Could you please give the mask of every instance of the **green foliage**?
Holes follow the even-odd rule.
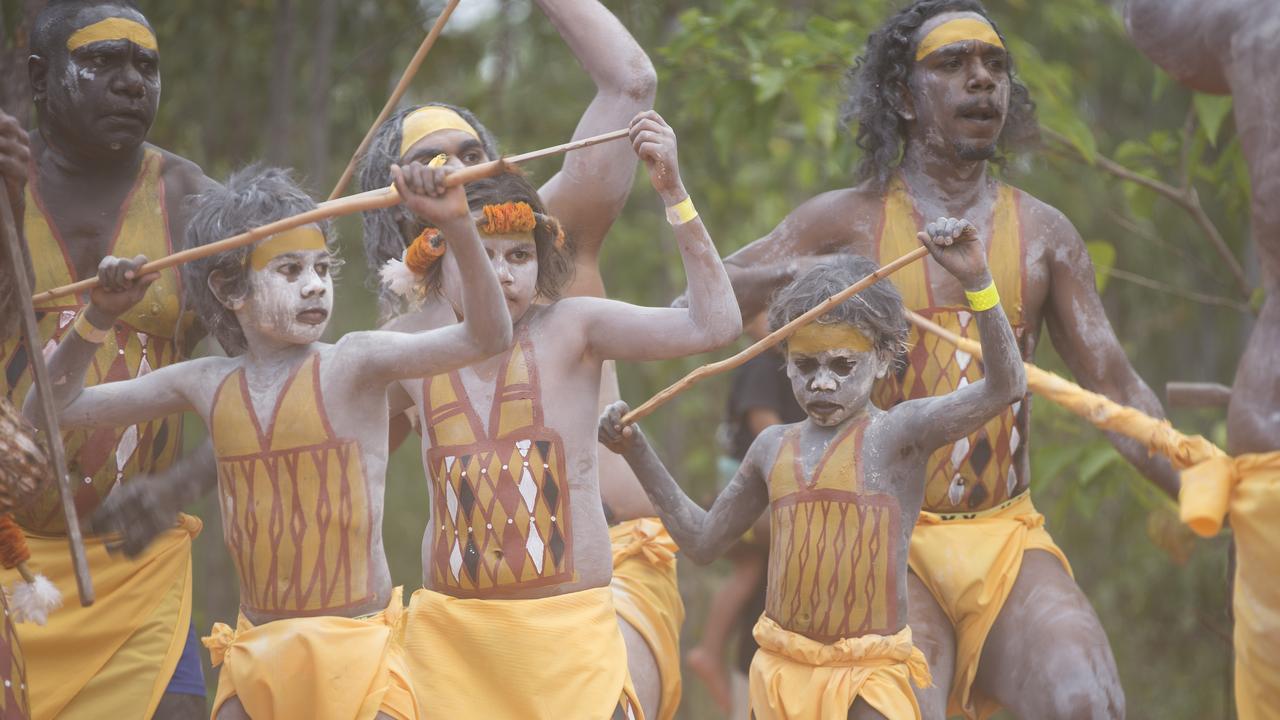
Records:
[[[1097,159],[1107,157],[1142,175],[1194,190],[1238,257],[1245,257],[1249,178],[1229,118],[1230,100],[1192,95],[1158,71],[1129,43],[1117,12],[1108,0],[991,0],[990,5],[1045,126],[1065,136],[1086,163],[1056,152],[1016,157],[1006,178],[1062,210],[1089,242],[1110,320],[1140,375],[1157,391],[1170,379],[1230,381],[1246,325],[1239,313],[1123,281],[1111,268],[1145,276],[1168,286],[1246,300],[1188,215],[1166,198],[1105,173]],[[850,184],[858,153],[840,119],[845,77],[870,30],[901,2],[828,0],[611,0],[608,4],[649,51],[659,72],[658,108],[679,133],[682,173],[719,247],[725,254],[766,233],[803,199]],[[197,161],[215,178],[256,157],[303,168],[317,194],[326,194],[411,55],[440,2],[376,3],[336,0],[340,26],[328,55],[333,74],[318,97],[312,76],[325,53],[316,42],[321,0],[142,1],[161,42],[165,88],[154,142]],[[1036,501],[1110,634],[1133,717],[1186,718],[1225,717],[1228,703],[1224,540],[1185,545],[1168,523],[1166,502],[1122,460],[1102,435],[1047,403],[1036,402],[1030,446]],[[592,95],[592,85],[546,20],[527,0],[495,0],[499,12],[440,38],[407,99],[440,98],[473,108],[512,152],[566,140]],[[682,291],[685,281],[659,205],[641,170],[630,203],[606,244],[603,269],[611,297],[660,306]],[[718,378],[662,409],[648,427],[669,466],[696,498],[714,493],[715,437],[728,384]],[[393,456],[389,470],[385,541],[395,581],[414,588],[420,580],[420,542],[429,502],[413,437]],[[198,555],[197,621],[233,618],[236,591],[210,504]],[[341,283],[333,334],[370,326],[375,318],[373,295],[365,287],[358,221],[339,223],[349,264]],[[623,397],[636,404],[709,357],[621,367]],[[698,637],[710,575],[687,566],[681,571],[690,608],[689,637]],[[690,677],[682,717],[715,717],[706,696]],[[1201,413],[1175,416],[1176,426],[1209,433],[1219,416]],[[286,8],[294,14],[290,51],[282,54],[276,23]],[[1049,370],[1068,372],[1046,341],[1036,359]],[[529,168],[536,182],[550,177],[556,162]],[[328,132],[317,162],[314,144],[319,130]],[[283,98],[284,115],[272,117],[272,98]],[[272,125],[284,127],[283,142],[271,142]]]

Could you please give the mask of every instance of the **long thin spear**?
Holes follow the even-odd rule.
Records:
[[[24,340],[40,407],[42,424],[52,460],[67,529],[67,534],[81,605],[88,606],[94,602],[95,597],[68,472],[64,447],[54,403],[33,304],[29,299],[31,290],[27,272],[29,262],[18,238],[14,216],[7,194],[0,188],[0,231],[16,280]]]
[[[253,243],[270,236],[304,225],[353,213],[389,207],[398,204],[401,200],[394,185],[320,203],[313,209],[300,214],[281,219],[228,238],[150,261],[139,270],[139,274],[147,274]],[[620,130],[463,168],[448,175],[445,185],[452,187],[508,172],[521,163],[627,137],[628,129]],[[33,301],[38,304],[60,297],[87,291],[97,286],[99,279],[95,276],[71,284],[54,288],[34,296]]]
[[[892,261],[844,289],[737,354],[726,359],[699,367],[624,416],[621,420],[623,425],[631,424],[645,417],[667,402],[699,381],[738,367],[789,337],[802,327],[816,320],[847,299],[900,269],[927,256],[928,248],[921,246]]]
[[[389,116],[407,90],[411,81],[435,43],[448,19],[461,0],[450,0],[441,13],[405,69],[392,93],[349,161],[328,199],[333,201],[343,192],[350,181],[359,158],[367,149],[376,131]]]

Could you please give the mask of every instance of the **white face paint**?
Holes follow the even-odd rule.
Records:
[[[875,381],[886,374],[888,364],[874,351],[859,352],[846,348],[832,348],[813,354],[789,352],[787,358],[787,372],[797,401],[813,421],[820,426],[832,427],[862,412],[867,405]]]
[[[537,293],[538,263],[536,246],[531,232],[500,235],[481,235],[481,239],[506,299],[509,313],[514,323],[519,321],[532,304]],[[461,292],[463,279],[455,259],[447,251],[442,260],[442,291],[460,317],[462,315]]]
[[[333,285],[330,269],[334,261],[327,250],[307,250],[284,253],[275,257],[261,270],[247,269],[249,294],[239,307],[231,307],[251,344],[254,336],[288,344],[308,344],[319,340],[325,330],[333,305]]]

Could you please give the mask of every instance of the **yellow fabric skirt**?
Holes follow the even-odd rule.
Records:
[[[912,686],[927,687],[932,683],[924,654],[913,645],[910,627],[905,627],[893,636],[867,635],[843,639],[833,644],[826,644],[786,630],[763,614],[752,632],[760,648],[752,659],[749,674],[750,713],[757,720],[845,720],[856,698],[861,698],[869,705],[892,720],[919,719],[921,715]]]
[[[623,718],[644,720],[626,668],[626,651],[608,586],[551,597],[532,599],[462,599],[419,588],[411,598],[405,629],[405,647],[418,697],[423,699],[424,718],[447,720],[609,720],[621,709]]]
[[[219,622],[202,642],[210,650],[213,667],[221,667],[212,711],[213,718],[228,699],[235,696],[254,720],[305,718],[312,720],[370,720],[380,711],[400,720],[417,720],[421,715],[398,638],[404,613],[401,587],[396,587],[386,611],[361,618],[326,616],[281,619],[255,627],[241,614],[236,631]]]
[[[677,545],[658,518],[641,518],[620,523],[610,529],[613,554],[613,574],[611,586],[617,614],[643,637],[655,659],[659,670],[662,693],[657,720],[672,720],[679,706],[682,692],[679,635],[685,613],[678,587],[676,560]]]
[[[1044,550],[1056,556],[1069,574],[1072,568],[1043,526],[1044,517],[1036,511],[1028,491],[991,510],[960,516],[943,515],[922,511],[910,541],[909,566],[931,592],[954,626],[957,645],[955,671],[947,703],[947,715],[963,715],[967,718],[985,719],[999,710],[999,704],[972,689],[982,650],[993,623],[1000,613],[1018,576],[1024,554],[1030,550]]]
[[[84,545],[96,599],[90,607],[81,607],[66,536],[26,535],[31,554],[30,568],[48,577],[62,593],[65,605],[51,614],[45,627],[23,622],[15,627],[25,662],[32,720],[62,719],[151,718],[176,668],[189,632],[191,604],[191,541],[202,530],[199,518],[180,514],[178,526],[159,535],[141,558],[130,560],[110,555],[105,546],[116,537],[85,536]],[[0,579],[6,587],[20,577],[16,570],[4,571]]]
[[[1280,451],[1211,460],[1183,472],[1180,499],[1183,520],[1199,534],[1212,536],[1221,528],[1224,514],[1229,512],[1236,545],[1236,567],[1233,601],[1234,616],[1235,688],[1238,717],[1242,720],[1280,719],[1280,583],[1277,579],[1280,574]]]

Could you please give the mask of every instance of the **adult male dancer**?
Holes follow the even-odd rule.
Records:
[[[1078,232],[1057,209],[990,176],[987,165],[1002,144],[1010,146],[1035,134],[1034,108],[1027,91],[1013,76],[1011,58],[997,29],[978,0],[919,0],[896,14],[869,37],[865,55],[859,60],[849,108],[863,155],[857,187],[827,192],[803,204],[770,233],[725,261],[745,314],[754,312],[813,255],[852,250],[883,263],[914,248],[923,217],[970,217],[988,244],[991,268],[1024,357],[1031,358],[1046,324],[1057,349],[1082,385],[1156,416],[1163,415],[1157,399],[1130,366],[1105,315],[1094,284],[1092,265]],[[1024,400],[990,421],[982,430],[936,453],[929,464],[923,515],[911,541],[910,624],[933,669],[936,687],[920,692],[925,717],[940,717],[946,712],[985,718],[1002,705],[1023,718],[1123,717],[1124,703],[1113,657],[1101,625],[1031,503],[1026,442],[1030,406]],[[907,365],[877,391],[880,405],[954,390],[983,376],[970,356],[913,332]],[[958,285],[927,258],[893,277],[908,307],[972,338],[977,329]],[[1170,494],[1176,491],[1177,476],[1165,460],[1151,457],[1136,443],[1111,437],[1121,454]]]
[[[37,291],[95,275],[100,261],[109,254],[162,256],[175,249],[187,220],[182,200],[208,182],[197,165],[144,142],[156,112],[160,90],[157,40],[145,17],[127,1],[54,0],[38,15],[32,32],[29,76],[40,125],[30,133],[30,166],[22,225],[34,266]],[[203,687],[195,638],[190,626],[190,540],[199,523],[191,517],[175,528],[176,513],[169,513],[161,540],[134,562],[108,557],[104,536],[85,538],[98,597],[92,608],[70,604],[52,615],[47,626],[20,625],[19,634],[26,655],[33,717],[197,717],[204,714]],[[66,444],[80,515],[86,519],[113,488],[133,476],[162,470],[173,461],[182,437],[178,416],[125,427],[67,434]],[[167,270],[104,343],[90,372],[90,384],[133,377],[185,358],[200,332],[183,318],[178,272]],[[75,593],[56,486],[49,482],[38,501],[17,516],[27,534],[34,562],[71,598]],[[19,403],[30,385],[29,348],[16,337],[0,346],[0,388],[11,402]],[[55,344],[66,332],[85,298],[68,296],[38,306],[42,336]],[[6,304],[3,315],[17,314]]]

